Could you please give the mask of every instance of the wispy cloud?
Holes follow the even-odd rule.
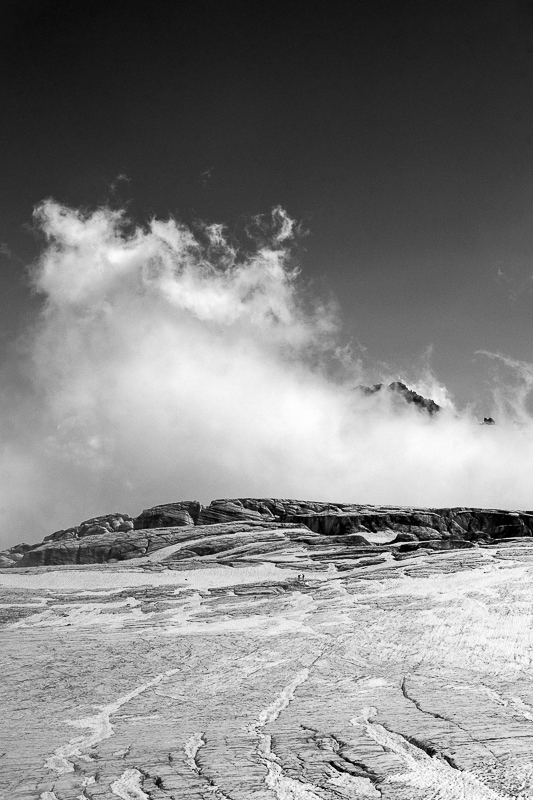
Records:
[[[522,425],[528,426],[532,423],[531,410],[528,406],[532,399],[533,387],[533,364],[508,357],[502,354],[481,350],[476,353],[484,356],[495,362],[500,369],[493,372],[492,379],[492,389],[496,416],[503,419],[511,419]]]

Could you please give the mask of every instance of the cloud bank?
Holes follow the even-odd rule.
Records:
[[[512,402],[501,403],[498,426],[481,426],[469,412],[459,414],[432,375],[422,375],[410,385],[446,407],[434,418],[382,392],[367,397],[355,388],[369,379],[338,343],[339,322],[334,307],[311,299],[290,259],[295,223],[279,208],[255,224],[255,246],[244,251],[231,244],[220,224],[193,230],[173,219],[152,221],[145,227],[134,227],[123,213],[104,208],[88,213],[47,200],[36,209],[36,220],[45,238],[42,254],[32,272],[33,287],[43,299],[41,315],[27,335],[19,365],[25,380],[4,381],[0,478],[0,545],[35,541],[54,530],[100,513],[123,511],[135,514],[148,505],[175,500],[239,496],[276,496],[370,503],[533,508],[533,428],[522,397],[515,393],[520,425],[515,424]],[[533,372],[518,364],[528,382]]]

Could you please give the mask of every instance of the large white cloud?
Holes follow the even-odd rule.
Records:
[[[151,222],[146,228],[132,227],[121,214],[105,208],[87,214],[47,200],[35,213],[47,240],[33,274],[34,286],[43,298],[43,310],[30,333],[25,367],[31,374],[31,388],[16,393],[4,387],[3,449],[0,464],[0,541],[5,545],[21,540],[35,541],[52,530],[113,509],[136,513],[148,505],[180,499],[208,500],[220,496],[278,496],[360,502],[435,505],[533,506],[533,437],[527,414],[518,428],[503,412],[497,426],[482,426],[468,413],[458,414],[450,403],[436,418],[395,400],[384,391],[367,398],[353,386],[367,379],[336,345],[337,318],[331,308],[305,297],[289,256],[294,224],[280,208],[263,222],[261,240],[252,254],[242,255],[226,241],[221,226],[207,226],[195,233],[174,220]],[[420,376],[417,386],[442,402],[447,394],[430,376]]]

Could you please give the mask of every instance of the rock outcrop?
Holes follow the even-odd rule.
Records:
[[[193,525],[197,524],[199,515],[202,508],[201,504],[197,501],[182,501],[168,504],[160,505],[144,510],[134,521],[134,528],[137,530],[154,528]]]
[[[302,563],[328,562],[346,567],[372,551],[375,557],[387,553],[393,558],[401,558],[403,553],[421,548],[443,550],[472,547],[506,539],[533,536],[533,513],[457,507],[435,509],[375,506],[268,498],[215,499],[206,508],[197,501],[181,501],[145,509],[136,519],[124,514],[111,514],[93,518],[73,527],[55,532],[36,545],[18,545],[0,554],[0,567],[17,567],[101,563],[147,557],[157,550],[176,546],[174,561],[199,557],[230,558],[230,552],[237,561],[268,551],[277,551],[280,559],[288,559],[299,547]],[[295,528],[300,532],[298,547],[291,532]]]
[[[63,530],[59,530],[45,537],[44,541],[53,541],[77,539],[85,537],[110,533],[131,532],[134,527],[134,521],[129,515],[116,513],[96,517],[85,521],[76,526]]]
[[[21,561],[25,553],[32,548],[32,546],[24,543],[16,545],[11,548],[0,553],[0,568],[15,566]]]
[[[47,542],[27,551],[17,565],[23,567],[109,563],[152,556],[156,551],[173,547],[172,552],[179,550],[172,560],[176,560],[201,555],[210,555],[225,550],[230,550],[238,544],[252,546],[257,539],[270,539],[274,532],[298,526],[276,523],[257,523],[253,522],[197,526],[183,526],[159,528],[151,528],[126,532],[99,534],[82,538]],[[231,535],[231,541],[227,543],[223,539]]]

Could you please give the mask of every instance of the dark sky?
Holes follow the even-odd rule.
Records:
[[[318,292],[337,295],[345,320],[345,334],[365,346],[370,357],[396,366],[417,361],[432,344],[434,369],[461,403],[482,392],[489,365],[474,353],[478,350],[498,351],[517,359],[532,361],[533,147],[533,4],[514,0],[443,2],[424,0],[354,2],[348,11],[340,3],[134,2],[118,0],[4,0],[0,7],[0,173],[1,201],[0,344],[5,346],[36,309],[24,279],[24,265],[37,253],[38,243],[28,227],[34,205],[47,196],[69,204],[91,206],[115,196],[124,199],[140,221],[153,214],[238,224],[247,215],[265,212],[279,203],[310,230],[300,255],[306,277],[315,280]]]

